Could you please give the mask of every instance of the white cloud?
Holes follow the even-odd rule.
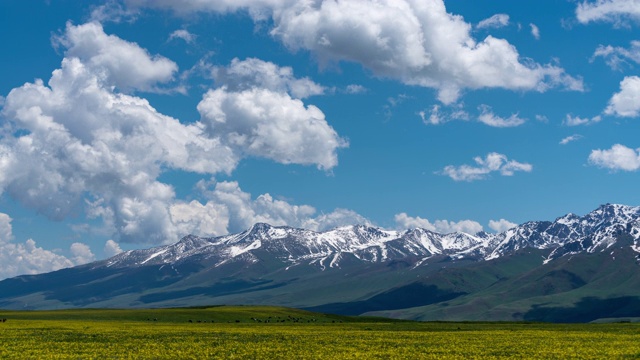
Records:
[[[519,224],[513,223],[504,219],[499,219],[501,220],[490,220],[489,223],[489,227],[493,230],[498,233],[501,233],[510,229],[517,226]]]
[[[533,37],[537,40],[541,39],[540,38],[540,32],[538,26],[532,23],[529,24],[529,25],[531,29],[531,33]]]
[[[604,112],[606,115],[613,115],[621,117],[638,117],[640,114],[640,101],[637,100],[640,98],[640,77],[636,76],[627,76],[620,82],[620,91],[612,96],[607,107]]]
[[[388,97],[387,99],[387,103],[383,105],[384,114],[387,119],[391,119],[393,116],[393,109],[403,103],[408,99],[411,99],[412,97],[408,95],[404,94],[398,94],[397,96],[393,97]]]
[[[565,145],[571,142],[576,141],[582,138],[583,136],[578,134],[574,134],[574,135],[569,136],[562,139],[558,144]]]
[[[509,160],[505,155],[493,152],[488,154],[485,158],[477,157],[473,158],[478,166],[471,166],[467,165],[457,166],[449,165],[436,174],[449,176],[455,181],[471,181],[485,179],[491,172],[497,172],[504,176],[512,176],[516,171],[532,172],[533,166],[527,163],[521,163],[513,160]]]
[[[611,149],[603,150],[600,149],[592,151],[589,157],[589,163],[596,166],[613,170],[636,171],[640,169],[640,149],[632,149],[620,144],[614,144]]]
[[[118,243],[111,239],[106,241],[103,251],[104,253],[107,258],[114,256],[122,252],[123,252]]]
[[[29,239],[24,243],[14,243],[0,244],[0,262],[2,265],[0,268],[0,279],[12,277],[25,274],[35,274],[58,270],[76,265],[69,259],[63,256],[37,246],[35,240]]]
[[[338,208],[331,212],[330,213],[322,214],[314,218],[310,218],[305,220],[300,223],[301,227],[317,231],[323,231],[346,225],[372,225],[372,223],[361,215],[352,210]]]
[[[222,204],[226,207],[229,214],[229,231],[233,232],[248,228],[255,223],[260,222],[268,223],[274,225],[288,225],[295,226],[305,219],[311,216],[316,211],[313,207],[305,205],[292,205],[284,201],[274,199],[269,193],[259,195],[255,200],[251,198],[251,194],[242,191],[237,182],[220,182],[215,185],[214,190],[209,194],[209,198],[214,202],[218,204]]]
[[[19,137],[7,136],[0,143],[0,167],[4,176],[0,177],[0,188],[28,207],[35,209],[53,219],[63,219],[76,207],[83,204],[86,193],[91,194],[87,209],[89,216],[101,217],[115,229],[121,241],[136,242],[162,242],[175,239],[175,230],[168,221],[167,204],[173,201],[175,194],[171,187],[156,180],[163,166],[175,169],[205,173],[230,172],[236,165],[240,157],[218,139],[206,136],[202,124],[181,125],[178,120],[157,113],[145,99],[114,93],[100,86],[94,74],[76,58],[64,58],[61,69],[54,71],[48,87],[40,81],[10,91],[2,114],[17,128],[28,131]]]
[[[451,107],[447,107],[444,111],[441,105],[435,104],[428,110],[424,110],[417,113],[421,118],[424,124],[429,125],[438,125],[446,123],[450,121],[459,120],[468,121],[470,117],[468,113],[463,109],[461,105]]]
[[[510,17],[506,14],[496,14],[492,16],[479,22],[475,27],[479,29],[488,28],[499,28],[504,27],[509,25],[509,21]]]
[[[143,6],[169,9],[182,14],[195,11],[224,12],[247,10],[257,20],[271,18],[273,25],[270,34],[281,41],[292,51],[302,49],[311,51],[322,65],[344,61],[356,62],[371,70],[375,76],[395,79],[407,84],[437,89],[439,100],[446,104],[455,103],[464,89],[498,88],[544,92],[553,87],[561,87],[573,90],[583,91],[583,80],[570,77],[562,68],[551,64],[541,65],[528,60],[522,61],[515,47],[505,40],[489,36],[478,42],[471,35],[472,26],[464,21],[462,17],[448,13],[442,0],[386,0],[373,2],[364,0],[340,1],[295,1],[279,0],[209,1],[168,1],[128,0],[129,4],[135,7]]]
[[[409,215],[405,213],[395,214],[395,221],[399,228],[400,229],[406,229],[423,228],[432,231],[436,231],[435,226],[427,219],[422,218],[418,216],[419,217],[413,217],[407,216]]]
[[[364,87],[364,86],[356,84],[351,84],[346,87],[345,92],[349,94],[359,94],[367,92],[367,88]]]
[[[185,29],[178,29],[171,33],[169,37],[168,41],[171,41],[177,39],[181,39],[187,43],[190,44],[194,42],[195,42],[197,36],[191,33]]]
[[[76,242],[71,245],[70,249],[72,256],[72,261],[77,265],[82,265],[91,262],[95,261],[95,256],[88,245],[82,243]]]
[[[210,202],[203,205],[199,201],[194,200],[188,203],[184,202],[179,202],[171,205],[170,210],[171,219],[178,229],[180,234],[192,234],[202,236],[222,235],[228,233],[229,212],[226,206]]]
[[[35,274],[57,270],[80,264],[63,256],[37,246],[35,240],[29,239],[23,243],[16,243],[12,241],[14,237],[12,232],[11,217],[4,213],[0,213],[0,265],[0,279],[12,277],[25,274]],[[84,244],[79,245],[74,244],[71,249],[72,252],[75,245],[76,251]]]
[[[421,118],[424,124],[429,125],[437,125],[442,124],[449,121],[448,119],[441,116],[440,105],[435,104],[430,108],[428,115],[426,111],[421,111],[417,113]]]
[[[565,119],[562,123],[567,126],[572,126],[591,125],[599,122],[603,119],[602,118],[601,116],[595,116],[589,119],[590,118],[581,118],[578,116],[574,116],[570,114],[567,114]]]
[[[120,1],[116,0],[109,0],[102,5],[96,7],[92,10],[90,18],[91,21],[94,22],[104,23],[109,22],[119,23],[125,21],[134,21],[138,15],[137,11],[130,9],[125,9]]]
[[[214,67],[212,72],[216,82],[227,87],[228,91],[239,92],[256,88],[260,88],[280,93],[288,93],[293,97],[301,99],[316,95],[321,95],[326,91],[324,87],[305,77],[300,79],[294,77],[292,67],[281,67],[273,63],[254,58],[248,58],[242,61],[236,58],[234,58],[228,67]]]
[[[313,105],[305,106],[301,100],[292,98],[289,94],[262,88],[254,88],[237,92],[223,87],[206,93],[197,108],[209,134],[218,136],[228,146],[247,156],[260,156],[285,164],[295,163],[308,165],[315,164],[321,169],[329,170],[338,164],[337,149],[349,146],[347,141],[339,137],[333,128],[329,126],[322,111]]]
[[[133,9],[136,9],[144,7],[166,9],[170,10],[182,16],[192,13],[199,12],[208,12],[229,13],[241,10],[248,10],[253,18],[257,20],[261,20],[266,19],[271,9],[283,7],[286,4],[292,2],[291,0],[125,0],[126,4]]]
[[[112,35],[105,34],[101,24],[93,22],[75,26],[68,22],[64,35],[53,38],[55,43],[66,47],[65,55],[67,59],[78,58],[88,70],[97,75],[96,79],[106,87],[113,86],[126,91],[131,90],[158,91],[156,84],[170,82],[179,68],[173,61],[161,56],[152,56],[145,50],[134,43],[129,42]]]
[[[456,222],[444,220],[437,220],[433,223],[438,232],[444,233],[461,232],[471,234],[475,234],[481,231],[483,231],[483,227],[477,222],[470,220],[463,220]]]
[[[535,114],[535,119],[540,122],[544,123],[548,123],[548,117],[544,115],[537,114],[536,116]]]
[[[445,234],[455,232],[461,232],[469,234],[475,234],[483,230],[483,228],[478,222],[470,220],[462,220],[457,222],[445,220],[436,220],[433,224],[427,219],[419,217],[411,217],[404,213],[396,214],[394,218],[397,226],[400,229],[407,229],[422,228],[431,231]]]
[[[10,216],[4,213],[0,213],[0,245],[8,243],[13,240],[12,226],[11,224],[12,220]]]
[[[216,67],[213,71],[214,79],[223,87],[207,92],[197,107],[208,132],[241,154],[265,157],[284,164],[295,163],[308,165],[315,164],[322,169],[330,169],[337,165],[337,149],[349,146],[345,139],[340,138],[333,128],[329,126],[322,111],[313,105],[306,105],[299,99],[324,93],[324,88],[307,78],[295,78],[291,67],[280,67],[272,63],[253,58],[241,61],[234,58],[228,67]]]
[[[498,116],[494,114],[489,106],[485,105],[482,105],[479,107],[480,113],[477,120],[489,126],[496,127],[516,127],[521,125],[525,123],[527,119],[520,118],[517,114],[513,114],[508,118],[503,118]]]
[[[195,227],[197,231],[192,233],[211,236],[243,231],[258,222],[268,223],[276,226],[284,225],[320,231],[340,226],[358,224],[371,224],[367,219],[353,211],[344,209],[337,209],[330,213],[316,215],[316,209],[308,205],[294,205],[282,200],[275,199],[268,193],[260,195],[254,199],[249,193],[243,191],[237,182],[210,182],[200,181],[198,186],[208,200],[204,205],[196,201],[183,205],[178,211],[188,215],[183,218],[203,222],[199,219],[208,218],[204,223],[211,227],[211,231],[203,233],[201,225]],[[217,212],[209,219],[212,207]]]
[[[463,89],[491,88],[495,87],[516,90],[529,90],[546,91],[549,87],[560,85],[571,88],[582,88],[581,82],[567,76],[562,69],[555,66],[524,63],[520,62],[516,49],[506,41],[489,36],[477,43],[470,35],[471,26],[460,17],[447,13],[443,2],[438,0],[424,1],[393,1],[373,2],[365,1],[307,3],[299,2],[294,6],[274,10],[275,28],[270,32],[292,50],[306,49],[316,53],[321,62],[344,61],[355,61],[370,69],[378,76],[394,78],[407,84],[423,86],[437,89],[439,99],[446,104],[455,102]]]
[[[599,21],[611,22],[618,26],[624,25],[628,19],[636,21],[640,20],[640,0],[597,0],[593,1],[584,1],[577,6],[576,11],[576,16],[579,22],[586,24],[590,22]]]
[[[636,41],[631,41],[631,46],[628,48],[599,45],[592,56],[591,61],[598,57],[602,57],[611,68],[615,70],[622,70],[624,64],[629,64],[629,61],[640,64],[640,41],[634,40]]]
[[[313,82],[286,74],[291,70],[253,59],[253,63],[274,71],[277,75],[250,73],[243,79],[252,79],[255,86],[233,92],[224,86],[205,95],[199,107],[204,113],[202,121],[186,124],[157,112],[144,98],[115,92],[113,85],[144,90],[171,76],[173,70],[162,70],[169,60],[150,55],[136,45],[104,33],[98,23],[69,26],[58,42],[69,47],[60,69],[55,70],[46,86],[41,79],[14,89],[7,96],[1,115],[8,121],[0,137],[0,193],[6,193],[24,205],[56,220],[61,220],[78,209],[84,209],[89,219],[101,219],[117,241],[152,244],[171,242],[193,231],[220,231],[225,228],[209,215],[187,220],[179,213],[186,209],[170,185],[157,181],[165,170],[189,171],[203,174],[230,173],[242,158],[248,156],[268,158],[283,163],[312,164],[327,170],[337,165],[337,148],[348,146],[327,123],[321,110],[292,97],[289,92],[300,96],[318,93]],[[125,80],[120,80],[139,65],[128,66],[129,60],[155,69]],[[229,84],[247,73],[227,71],[225,79]],[[211,211],[217,208],[204,206],[200,211]],[[237,62],[228,68],[237,69],[243,62]]]

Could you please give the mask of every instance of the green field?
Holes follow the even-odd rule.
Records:
[[[428,323],[397,321],[376,318],[342,317],[274,307],[224,307],[145,310],[76,310],[16,312],[0,311],[0,319],[7,318],[7,322],[0,322],[0,358],[39,359],[43,358],[76,359],[166,358],[171,359],[229,358],[248,359],[264,358],[301,359],[327,359],[382,358],[386,359],[443,358],[559,358],[640,358],[640,323],[600,324],[478,323]]]

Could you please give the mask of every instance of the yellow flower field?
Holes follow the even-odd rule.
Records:
[[[567,359],[640,357],[640,327],[636,324],[565,324],[469,323],[433,323],[399,322],[374,319],[355,319],[300,312],[296,310],[271,310],[264,308],[254,313],[251,308],[229,308],[194,309],[180,314],[181,309],[148,311],[124,310],[113,312],[106,310],[93,310],[76,313],[70,312],[24,312],[0,314],[8,319],[6,323],[0,323],[0,358],[19,359],[194,359],[210,358],[263,359],[369,359],[373,358],[394,359],[545,358]],[[270,315],[273,321],[265,322]]]

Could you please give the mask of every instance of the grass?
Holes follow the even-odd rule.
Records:
[[[0,318],[7,318],[8,322],[0,323],[0,358],[40,359],[44,358],[67,359],[113,358],[118,359],[196,359],[207,358],[270,359],[274,358],[291,359],[352,359],[465,358],[606,358],[639,357],[640,325],[635,323],[619,324],[463,323],[426,323],[399,321],[376,318],[357,318],[326,315],[291,309],[271,307],[225,307],[143,310],[81,310],[14,312],[0,312]]]

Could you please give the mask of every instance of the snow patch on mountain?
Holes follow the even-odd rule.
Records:
[[[606,203],[583,217],[571,213],[558,218],[554,221],[533,221],[525,223],[498,234],[479,233],[475,234],[458,233],[442,234],[419,228],[402,232],[361,225],[345,226],[322,232],[258,223],[242,233],[210,238],[188,235],[175,244],[148,249],[123,252],[95,265],[123,267],[181,263],[195,257],[209,259],[217,266],[234,261],[258,262],[266,254],[283,262],[288,267],[306,264],[325,269],[341,266],[348,258],[371,263],[410,258],[414,266],[419,266],[435,256],[447,256],[453,260],[469,259],[479,261],[496,259],[527,248],[549,250],[549,255],[542,261],[546,263],[558,258],[583,252],[593,253],[603,251],[618,245],[640,253],[640,208]]]

